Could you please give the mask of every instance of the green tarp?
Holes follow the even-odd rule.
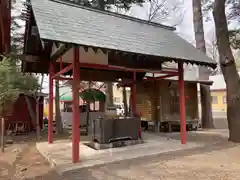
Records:
[[[86,90],[85,90],[79,93],[79,96],[85,101],[105,101],[105,97],[106,98],[104,93],[98,90],[94,89],[88,89]],[[72,95],[64,95],[60,97],[60,101],[72,101]]]

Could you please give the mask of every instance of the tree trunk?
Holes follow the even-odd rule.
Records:
[[[57,80],[55,80],[55,116],[56,128],[56,132],[59,133],[57,134],[62,133],[62,125],[60,111],[60,103],[59,88],[59,81]]]
[[[240,118],[239,120],[240,114],[239,108],[240,106],[240,79],[237,70],[235,61],[230,47],[227,21],[225,13],[225,4],[226,0],[216,0],[214,4],[214,8],[213,13],[215,24],[215,28],[217,40],[217,45],[219,50],[220,66],[226,83],[227,93],[227,116],[229,132],[229,140],[232,141],[236,142],[240,142]]]
[[[36,127],[37,139],[40,140],[41,136],[40,120],[39,117],[39,106],[40,96],[37,96],[36,99]],[[41,93],[43,88],[44,74],[42,74],[40,85],[40,93]]]
[[[196,48],[205,53],[206,53],[205,41],[204,36],[203,22],[201,6],[201,0],[193,0],[192,6],[193,8],[193,19],[195,38],[196,44]],[[201,112],[202,118],[201,116],[202,126],[204,128],[214,128],[212,113],[212,108],[210,88],[208,85],[201,85],[200,83],[200,87],[201,107]],[[208,80],[209,78],[209,72],[207,68],[203,67],[199,67],[199,78],[202,80]]]

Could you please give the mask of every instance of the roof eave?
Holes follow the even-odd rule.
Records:
[[[161,62],[165,61],[168,62],[174,61],[176,63],[180,62],[178,61],[183,61],[184,63],[189,64],[189,63],[193,65],[204,66],[209,67],[213,69],[215,69],[217,67],[217,63],[213,62],[212,63],[208,62],[204,62],[192,60],[182,59],[178,58],[174,58],[162,56],[158,58],[165,58],[166,60],[161,59]],[[89,46],[87,45],[81,44],[77,44],[69,42],[58,41],[50,39],[45,39],[43,38],[44,41],[52,41],[58,43],[62,43],[67,44],[68,47],[81,46],[91,48],[98,48],[102,50],[103,52],[108,51],[112,51],[121,52],[127,54],[136,54],[140,56],[148,56],[157,57],[153,55],[152,55],[136,53],[132,52],[126,52],[115,49],[111,49],[104,47]],[[207,55],[206,58],[208,58]]]

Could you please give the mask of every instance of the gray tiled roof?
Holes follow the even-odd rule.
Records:
[[[33,10],[41,38],[76,44],[117,50],[156,56],[187,60],[199,64],[207,64],[215,68],[215,62],[204,54],[196,49],[189,43],[176,34],[170,29],[160,25],[154,24],[148,24],[142,20],[132,19],[117,15],[113,13],[104,12],[80,6],[73,6],[49,0],[31,0]]]

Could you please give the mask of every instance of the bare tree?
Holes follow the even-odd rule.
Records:
[[[211,75],[216,75],[221,73],[221,71],[219,61],[219,55],[218,51],[216,38],[214,37],[215,38],[210,41],[207,41],[206,44],[206,51],[207,55],[217,62],[218,64],[217,68],[211,71],[210,74]]]
[[[184,4],[183,0],[171,0],[173,1],[165,0],[150,0],[149,3],[149,7],[147,15],[148,15],[148,20],[150,21],[163,23],[164,22],[168,22],[166,23],[173,25],[171,26],[176,26],[180,24],[182,22],[184,15],[184,9],[183,4]]]
[[[193,14],[194,34],[195,34],[196,48],[205,53],[206,53],[205,41],[204,34],[203,24],[202,7],[201,0],[193,0],[192,2]],[[210,87],[207,85],[200,84],[201,107],[201,112],[202,118],[201,116],[202,123],[202,127],[207,128],[212,128],[214,127],[212,113],[212,105],[211,100]],[[201,79],[208,80],[209,78],[209,70],[205,67],[199,67],[199,78]]]
[[[184,8],[184,0],[171,0],[173,1],[165,0],[148,0],[150,1],[146,4],[148,5],[147,20],[150,21],[160,23],[165,23],[169,25],[174,26],[180,25],[183,20],[185,11]],[[163,67],[172,67],[170,68],[176,67],[176,64],[175,63],[167,62],[162,64],[165,66]]]

